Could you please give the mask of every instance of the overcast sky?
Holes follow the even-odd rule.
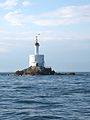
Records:
[[[39,32],[40,34],[39,38],[40,46],[40,53],[43,53],[45,56],[45,65],[49,67],[50,66],[57,71],[63,72],[64,71],[70,71],[68,72],[77,71],[83,71],[85,72],[90,71],[90,0],[0,0],[0,72],[13,71],[15,71],[19,69],[27,68],[28,66],[28,57],[29,55],[34,53],[34,47],[35,37]]]

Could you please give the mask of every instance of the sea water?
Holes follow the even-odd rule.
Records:
[[[18,76],[12,73],[13,74],[7,73],[1,73],[0,76],[0,120],[90,120],[90,73],[78,73],[75,75],[62,75],[44,76],[28,76],[30,75],[24,76]]]

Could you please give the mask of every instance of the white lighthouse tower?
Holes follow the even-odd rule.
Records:
[[[44,55],[39,54],[39,48],[40,44],[39,44],[37,36],[36,35],[35,46],[34,44],[35,50],[35,54],[34,55],[30,55],[29,58],[29,67],[30,67],[33,66],[31,67],[35,66],[44,67]]]
[[[36,38],[35,47],[34,45],[35,49],[35,55],[39,55],[39,48],[40,44],[38,42],[37,35]]]

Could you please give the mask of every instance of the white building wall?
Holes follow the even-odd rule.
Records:
[[[43,66],[44,68],[44,55],[30,55],[29,58],[29,67],[32,66],[36,66],[38,63],[38,66]]]
[[[35,55],[29,55],[29,67],[32,66],[36,66],[35,59]]]

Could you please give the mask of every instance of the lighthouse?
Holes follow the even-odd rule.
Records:
[[[39,53],[39,49],[40,45],[38,41],[38,36],[36,36],[35,42],[34,46],[35,50],[33,55],[29,55],[29,67],[34,67],[32,66],[36,67],[34,66],[44,67],[44,55],[40,54]]]
[[[34,45],[35,50],[34,48],[34,54],[30,55],[29,56],[29,67],[25,69],[18,71],[20,70],[16,71],[17,76],[18,75],[53,75],[57,74],[54,70],[53,71],[51,67],[49,68],[45,67],[44,64],[44,55],[39,53],[39,50],[40,44],[38,40],[38,36],[36,36],[35,42]]]

